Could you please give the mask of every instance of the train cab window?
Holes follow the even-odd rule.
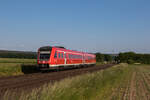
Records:
[[[56,50],[54,57],[55,58],[57,58],[57,52]]]
[[[66,58],[66,53],[64,53],[64,58]]]

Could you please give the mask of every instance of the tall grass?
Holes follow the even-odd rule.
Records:
[[[126,66],[128,66],[129,65],[121,64],[108,69],[92,73],[90,73],[83,75],[71,78],[68,78],[61,81],[53,84],[49,83],[38,89],[33,90],[32,92],[28,94],[24,93],[23,92],[21,96],[18,97],[17,94],[16,96],[9,95],[12,93],[6,92],[8,93],[3,96],[8,98],[6,100],[13,97],[13,99],[17,100],[17,97],[18,99],[19,100],[109,100],[114,88],[116,88],[121,81],[125,78],[130,70],[129,70],[130,68]]]

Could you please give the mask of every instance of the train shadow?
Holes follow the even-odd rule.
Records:
[[[71,70],[76,69],[87,68],[90,66],[83,66],[77,67],[73,66],[65,67],[61,67],[53,69],[46,69],[48,68],[44,69],[39,69],[38,65],[36,64],[22,64],[21,67],[22,72],[25,74],[39,73],[48,73],[62,71]]]
[[[64,71],[78,69],[87,68],[91,66],[80,66],[76,67],[74,66],[70,66],[68,67],[58,67],[57,69],[57,67],[54,69],[49,69],[41,70],[43,69],[39,70],[43,73],[56,72]]]
[[[65,67],[58,67],[60,68],[50,69],[41,69],[40,72],[42,73],[46,73],[57,72],[69,70],[78,69],[77,67],[69,67],[63,68]]]
[[[37,66],[36,64],[31,65],[29,64],[22,64],[21,67],[22,72],[25,74],[37,73],[41,72],[40,71]]]

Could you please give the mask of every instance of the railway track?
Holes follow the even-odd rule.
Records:
[[[7,90],[12,91],[20,92],[23,91],[30,91],[35,88],[37,88],[47,83],[52,82],[52,83],[56,81],[59,81],[63,79],[68,77],[72,77],[78,75],[84,74],[86,73],[93,72],[104,69],[108,68],[114,65],[115,64],[106,64],[108,65],[103,65],[90,67],[75,69],[71,70],[67,70],[55,72],[43,73],[37,73],[25,75],[16,76],[6,77],[1,77],[0,80],[0,96],[2,96]]]

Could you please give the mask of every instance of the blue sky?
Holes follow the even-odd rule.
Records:
[[[150,5],[150,0],[0,0],[0,49],[15,50],[19,50],[36,51],[40,46],[51,45],[59,45],[64,46],[68,48],[81,51],[92,52],[112,53],[116,53],[130,51],[134,51],[140,53],[150,53]]]

